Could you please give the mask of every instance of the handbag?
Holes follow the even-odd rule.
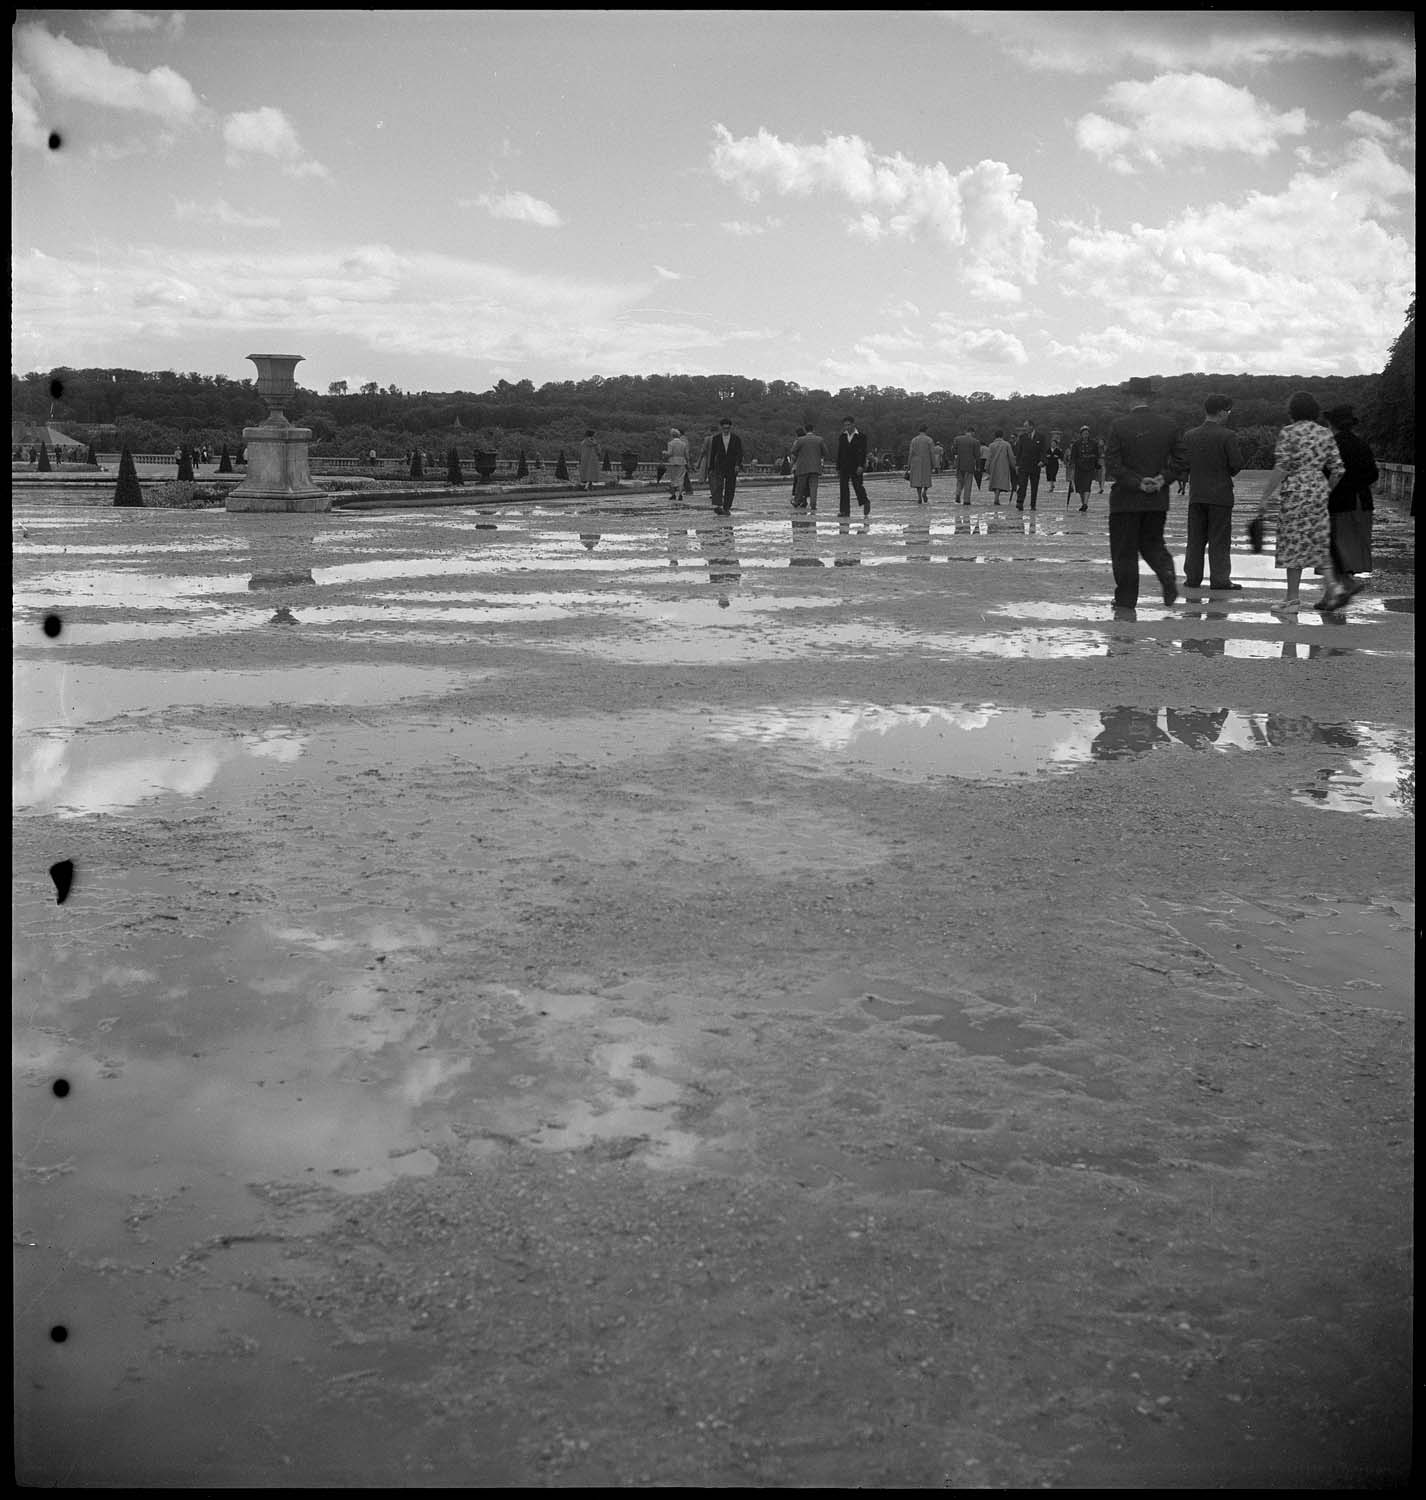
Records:
[[[1265,526],[1263,516],[1254,516],[1247,524],[1246,530],[1251,549],[1255,553],[1261,553],[1264,548]]]

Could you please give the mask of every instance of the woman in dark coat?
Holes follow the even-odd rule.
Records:
[[[1366,587],[1366,582],[1353,575],[1372,571],[1371,539],[1374,507],[1372,487],[1379,478],[1379,469],[1368,445],[1353,431],[1358,420],[1351,405],[1340,405],[1323,414],[1333,430],[1345,471],[1328,496],[1332,558],[1342,586],[1350,597]]]

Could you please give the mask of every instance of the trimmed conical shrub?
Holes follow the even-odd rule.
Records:
[[[229,453],[228,446],[224,444],[221,454],[217,472],[221,474],[229,474],[233,472],[233,467]]]
[[[130,450],[126,446],[122,451],[116,488],[113,501],[114,506],[134,506],[141,507],[145,504]]]
[[[39,446],[38,452],[37,467],[37,472],[51,472],[51,467],[46,444],[42,441]]]
[[[555,479],[565,481],[569,480],[569,473],[563,449],[559,450],[557,462],[555,469]]]
[[[525,450],[521,449],[519,455],[516,479],[522,479],[528,477],[529,471]]]
[[[611,472],[612,466],[610,453],[607,448],[603,451],[602,464],[602,472]]]
[[[98,467],[98,457],[92,441],[88,446],[86,462],[90,467]]]
[[[424,479],[424,473],[421,453],[419,449],[412,450],[409,477],[413,479]]]
[[[451,446],[448,454],[446,482],[451,485],[463,485],[464,481],[459,458],[456,448]]]
[[[191,451],[187,445],[183,445],[181,448],[177,474],[177,482],[193,482],[195,478]]]

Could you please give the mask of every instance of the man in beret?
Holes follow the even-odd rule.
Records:
[[[1169,503],[1168,485],[1186,468],[1186,452],[1176,422],[1151,407],[1158,394],[1151,380],[1135,377],[1124,388],[1132,403],[1130,412],[1112,423],[1104,463],[1111,485],[1109,500],[1109,533],[1116,613],[1133,611],[1138,604],[1140,556],[1159,579],[1166,607],[1178,601],[1174,562],[1164,543],[1164,529]]]

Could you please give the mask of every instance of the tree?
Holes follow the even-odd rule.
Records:
[[[1408,308],[1405,327],[1392,345],[1387,364],[1367,405],[1362,433],[1380,461],[1414,463],[1414,337],[1415,299],[1414,295]]]
[[[447,467],[447,484],[459,486],[464,483],[459,457],[455,447],[451,447],[448,452]]]
[[[121,456],[117,481],[113,502],[113,506],[131,506],[142,507],[144,502],[133,459],[129,447],[124,447]]]
[[[42,440],[39,445],[37,464],[37,472],[51,472],[51,467],[45,442]]]
[[[372,396],[379,394],[379,387],[377,381],[371,381],[361,385],[360,390],[361,395]]]
[[[348,383],[345,379],[329,383],[327,394],[330,396],[346,396],[348,393]]]
[[[528,476],[529,472],[525,449],[521,448],[519,451],[518,464],[516,478],[522,479]]]

